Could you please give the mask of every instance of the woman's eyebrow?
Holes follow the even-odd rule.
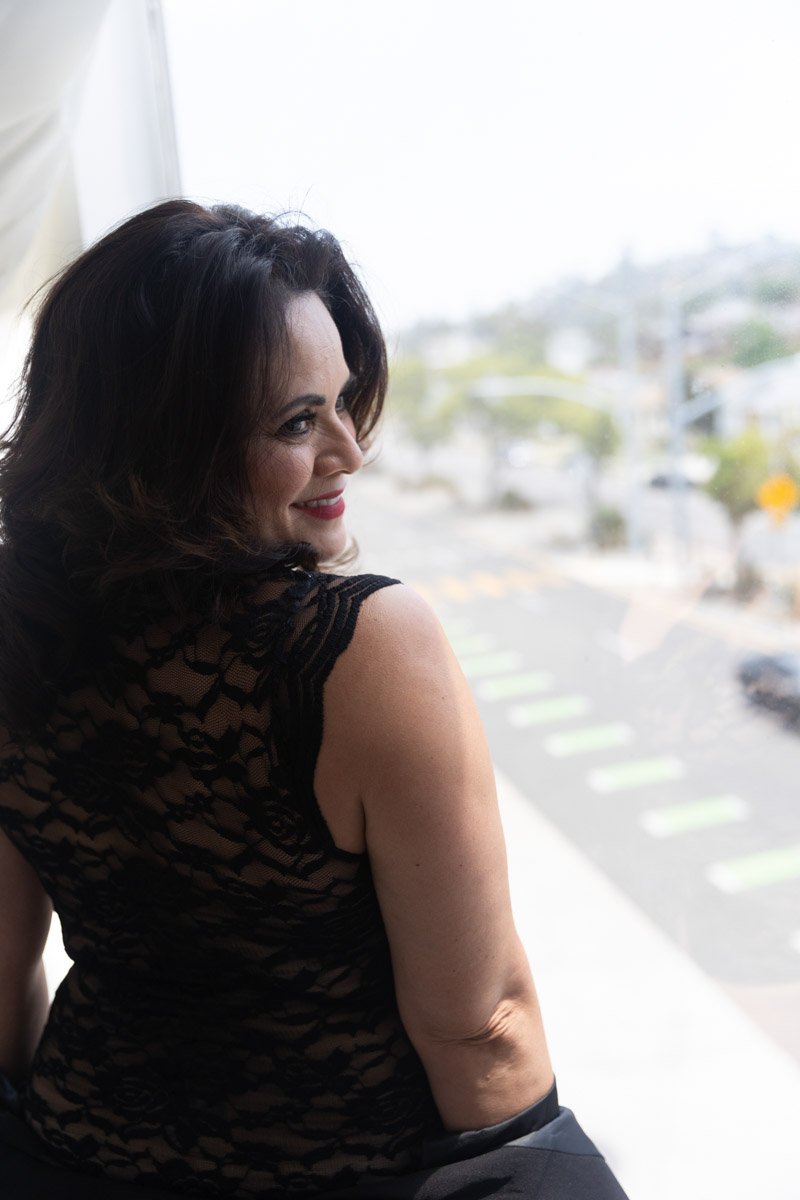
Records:
[[[312,393],[299,396],[294,398],[288,402],[277,411],[275,415],[279,417],[293,408],[301,405],[324,406],[326,402],[326,398],[319,394]],[[340,391],[340,395],[352,387],[355,381],[355,377],[351,372]]]
[[[307,394],[295,398],[290,401],[279,409],[275,415],[279,417],[288,412],[295,407],[303,405],[324,406],[326,402],[325,398],[318,394]]]

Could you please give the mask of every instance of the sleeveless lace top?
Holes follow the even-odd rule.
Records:
[[[63,695],[35,742],[13,743],[0,728],[0,825],[35,869],[54,904],[73,965],[57,991],[22,1097],[24,1119],[57,1159],[89,1173],[210,1197],[303,1196],[415,1168],[421,1140],[441,1129],[424,1071],[401,1025],[394,996],[389,950],[366,856],[337,849],[315,800],[312,781],[322,734],[323,684],[353,633],[360,605],[371,592],[398,581],[378,576],[347,577],[285,569],[261,575],[224,622],[181,624],[174,617],[114,631],[105,664]]]

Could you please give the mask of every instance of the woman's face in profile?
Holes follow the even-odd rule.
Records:
[[[288,387],[267,424],[256,439],[251,454],[254,493],[262,536],[270,542],[310,542],[325,562],[342,552],[347,540],[344,519],[346,478],[362,466],[364,457],[355,439],[354,424],[346,406],[350,372],[344,358],[339,332],[325,305],[313,291],[294,297],[287,311],[290,353]]]

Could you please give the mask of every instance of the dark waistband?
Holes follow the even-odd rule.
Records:
[[[559,1104],[555,1080],[550,1090],[538,1101],[502,1122],[473,1131],[446,1134],[425,1141],[422,1148],[421,1167],[428,1168],[442,1164],[465,1160],[490,1151],[528,1133],[538,1130],[556,1118],[559,1112]]]

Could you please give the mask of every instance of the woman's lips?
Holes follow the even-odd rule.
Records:
[[[310,501],[293,505],[304,513],[317,519],[324,520],[333,520],[342,516],[345,510],[345,503],[343,495],[341,491],[314,498]]]

